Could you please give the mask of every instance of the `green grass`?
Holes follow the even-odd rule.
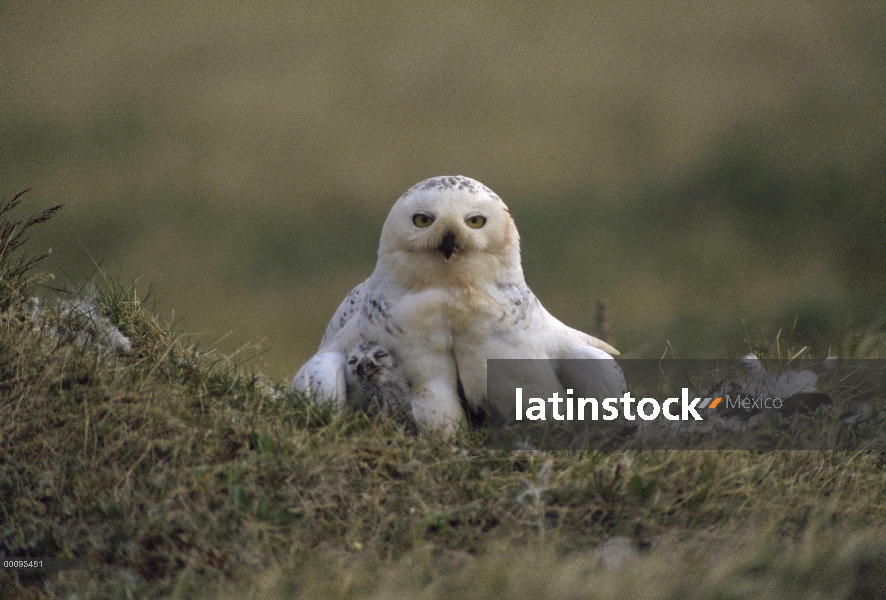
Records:
[[[90,571],[48,572],[0,571],[0,598],[75,597],[269,598],[626,597],[663,598],[886,598],[886,457],[881,453],[707,451],[631,452],[496,452],[485,449],[483,431],[461,432],[455,441],[430,434],[407,435],[390,423],[357,413],[336,415],[291,396],[238,361],[186,340],[154,313],[132,285],[101,277],[94,293],[95,304],[132,342],[132,353],[109,356],[93,345],[81,347],[52,333],[60,314],[48,307],[37,320],[27,315],[21,301],[35,293],[33,279],[24,276],[8,289],[0,324],[0,552],[4,556],[86,556]],[[872,329],[846,341],[856,356],[877,356],[885,339],[882,330]],[[772,355],[793,353],[780,336],[767,349]],[[7,264],[19,255],[0,255],[0,274]]]

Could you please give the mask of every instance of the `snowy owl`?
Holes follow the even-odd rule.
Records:
[[[395,202],[383,226],[376,268],[370,277],[352,290],[339,307],[328,326],[317,353],[298,371],[290,387],[341,407],[346,399],[346,357],[352,348],[369,340],[398,353],[400,370],[411,386],[410,403],[418,426],[453,431],[465,420],[461,399],[471,408],[483,406],[487,391],[487,359],[525,358],[540,359],[606,359],[582,363],[564,361],[562,367],[545,374],[560,389],[576,387],[607,397],[619,396],[627,389],[620,369],[612,357],[617,351],[604,342],[563,324],[546,310],[525,283],[520,257],[519,238],[511,213],[501,199],[482,183],[463,176],[440,176],[417,183]]]
[[[392,419],[400,425],[411,429],[415,428],[410,402],[410,386],[400,371],[398,361],[392,353],[374,342],[365,342],[360,344],[350,352],[347,359],[345,376],[348,399],[358,408],[370,414],[381,414]]]

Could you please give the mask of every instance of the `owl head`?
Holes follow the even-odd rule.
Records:
[[[362,342],[348,354],[346,372],[348,380],[355,382],[364,381],[377,381],[384,380],[395,366],[395,359],[388,350],[374,342]]]
[[[464,176],[440,176],[420,182],[399,198],[392,208],[383,226],[379,251],[379,264],[385,273],[392,274],[398,283],[414,288],[430,281],[436,284],[445,283],[447,279],[468,280],[493,276],[502,279],[501,283],[523,282],[519,245],[519,236],[510,212],[502,200],[482,183]]]

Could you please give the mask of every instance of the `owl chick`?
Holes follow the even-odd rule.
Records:
[[[357,345],[348,355],[345,375],[347,395],[349,400],[354,406],[371,414],[380,414],[392,419],[400,425],[412,430],[416,429],[409,400],[410,386],[398,367],[398,363],[394,356],[386,349],[374,342],[364,342]]]
[[[525,283],[521,262],[519,236],[511,214],[504,202],[484,184],[463,176],[433,177],[410,188],[392,207],[382,229],[376,269],[344,299],[329,324],[318,351],[297,373],[290,387],[342,407],[346,396],[346,358],[353,347],[369,339],[399,356],[399,370],[412,386],[408,397],[418,426],[454,431],[465,422],[462,400],[473,410],[487,401],[487,359],[553,359],[539,365],[541,379],[550,383],[550,392],[576,387],[595,397],[619,397],[626,389],[623,374],[612,356],[618,352],[605,342],[567,326],[550,314]],[[573,361],[560,359],[601,359],[590,361]],[[506,399],[488,399],[497,405]]]

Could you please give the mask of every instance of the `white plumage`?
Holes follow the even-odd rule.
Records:
[[[501,358],[571,359],[576,358],[606,359],[589,369],[581,369],[568,362],[550,373],[565,388],[574,387],[594,391],[601,397],[620,396],[626,388],[623,375],[611,355],[618,352],[606,343],[565,325],[549,314],[525,283],[520,258],[519,237],[510,212],[502,200],[483,184],[463,176],[445,176],[424,180],[410,189],[394,204],[383,226],[376,268],[370,277],[354,289],[340,305],[328,326],[317,353],[298,372],[290,387],[342,406],[346,400],[345,363],[347,353],[362,342],[373,342],[396,352],[401,362],[399,368],[411,386],[410,401],[416,422],[423,427],[437,427],[452,431],[465,419],[459,396],[459,386],[470,406],[481,406],[486,397],[486,359]]]

